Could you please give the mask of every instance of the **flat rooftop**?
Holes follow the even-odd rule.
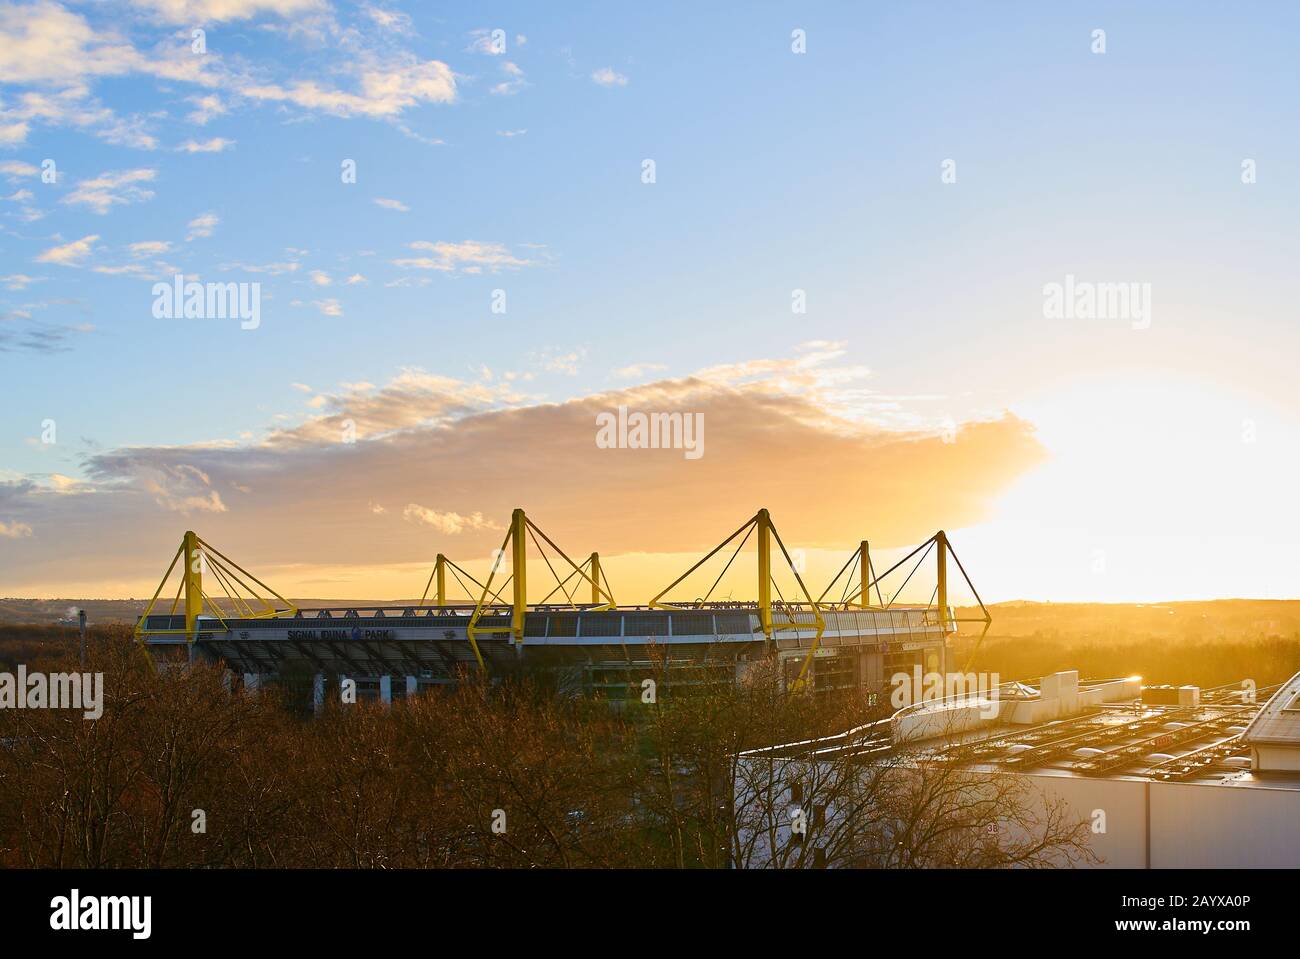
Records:
[[[891,718],[830,737],[749,751],[748,757],[809,761],[846,759],[874,762],[887,758],[950,761],[984,771],[1014,771],[1038,775],[1300,790],[1300,772],[1253,772],[1251,740],[1244,735],[1261,716],[1269,716],[1293,685],[1300,692],[1300,673],[1286,684],[1259,689],[1250,703],[1241,683],[1200,691],[1199,703],[1186,705],[1146,702],[1141,695],[1128,700],[1089,706],[1072,715],[1043,722],[1025,724],[996,719],[951,734],[900,742],[891,731]],[[1010,700],[1032,699],[1037,691],[1031,685],[1006,683]],[[988,702],[987,698],[967,697],[962,701],[974,704]],[[1083,681],[1080,690],[1094,685]]]

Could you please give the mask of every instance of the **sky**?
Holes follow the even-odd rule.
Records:
[[[1144,601],[1300,594],[1300,521],[1291,505],[1300,447],[1294,266],[1300,177],[1294,44],[1300,13],[1289,4],[659,4],[347,4],[316,0],[121,0],[0,4],[0,596],[121,597],[150,594],[185,529],[192,529],[288,595],[377,598],[418,596],[437,551],[483,572],[516,505],[574,556],[600,549],[619,600],[643,601],[762,506],[821,586],[863,538],[887,561],[944,527],[985,600]],[[703,417],[703,452],[600,447],[596,417],[617,408]],[[258,318],[159,316],[158,298],[178,274],[192,284],[235,284],[259,302]],[[1074,289],[1121,283],[1134,297],[1119,309],[1085,308]],[[1065,313],[1050,307],[1052,285],[1073,291]],[[728,595],[753,594],[742,574]]]

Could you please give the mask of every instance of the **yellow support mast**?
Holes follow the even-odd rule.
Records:
[[[195,642],[197,630],[197,621],[203,609],[202,575],[204,561],[199,546],[199,539],[194,531],[185,531],[183,539],[185,613],[185,632],[187,640],[191,646]]]
[[[772,642],[777,631],[792,630],[797,634],[802,627],[797,618],[799,611],[804,608],[811,614],[814,633],[812,644],[794,686],[799,689],[806,685],[808,672],[825,629],[825,621],[818,601],[813,600],[771,519],[769,511],[763,508],[649,601],[650,608],[683,609],[688,607],[663,601],[665,596],[673,590],[731,543],[744,534],[723,571],[723,576],[752,534],[757,534],[758,613],[762,632],[767,641]],[[781,624],[774,623],[772,605],[772,545],[774,540],[803,597],[803,602],[795,601],[784,606],[789,621]],[[722,575],[700,602],[707,603]]]
[[[937,582],[936,599],[938,606],[940,628],[946,632],[950,619],[948,604],[947,565],[948,541],[944,531],[940,530],[935,535],[937,571]]]
[[[213,617],[224,624],[226,616],[216,598],[204,592],[204,577],[208,572],[233,606],[235,615],[247,618],[274,618],[297,613],[298,608],[192,531],[187,530],[156,590],[133,631],[139,643],[152,636],[182,637],[191,648],[198,639],[200,618],[207,608]],[[183,599],[183,628],[149,628],[148,622],[161,595],[178,563],[181,564],[180,577],[168,616],[177,616]],[[280,607],[271,602],[271,597],[280,602]]]
[[[593,554],[596,565],[590,572],[574,563],[535,523],[528,519],[524,510],[517,507],[512,513],[511,523],[479,599],[466,627],[469,640],[481,669],[486,671],[486,664],[476,640],[477,634],[485,632],[501,633],[500,629],[480,629],[477,625],[484,614],[490,594],[495,605],[507,584],[513,584],[509,638],[512,644],[522,646],[528,609],[526,566],[528,537],[533,538],[543,558],[554,575],[554,569],[542,546],[544,542],[572,571],[568,578],[577,575],[591,584],[593,600],[598,609],[612,609],[618,604],[606,588],[599,585],[599,558]],[[511,575],[495,594],[490,591],[506,549],[510,551],[512,567]],[[562,588],[567,579],[562,581],[555,573],[556,582]]]
[[[765,507],[757,512],[755,519],[757,536],[758,596],[760,623],[765,636],[770,641],[772,637],[771,586],[771,534],[772,526],[769,512]]]
[[[512,630],[513,642],[522,643],[527,608],[526,589],[526,517],[523,509],[516,508],[512,514],[510,537],[511,536],[513,589]]]
[[[601,571],[599,553],[593,552],[590,557],[589,566],[590,564],[591,594],[591,601],[593,605],[599,605],[601,602],[601,591],[599,585],[601,578]]]
[[[870,552],[869,543],[866,539],[860,542],[859,553],[860,577],[860,598],[859,607],[865,609],[870,607],[869,590],[871,577]]]

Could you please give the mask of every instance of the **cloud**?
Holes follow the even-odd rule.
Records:
[[[392,120],[405,110],[427,103],[452,103],[456,96],[456,75],[447,64],[395,48],[392,39],[409,19],[373,8],[370,19],[384,29],[383,37],[368,36],[355,25],[340,26],[326,0],[134,0],[136,6],[155,18],[184,27],[180,43],[171,30],[150,49],[137,48],[110,17],[100,13],[107,5],[88,5],[96,23],[52,0],[19,5],[0,0],[0,83],[23,88],[0,104],[0,146],[15,146],[25,142],[33,121],[85,130],[111,143],[152,151],[159,144],[149,128],[162,114],[119,115],[95,98],[95,85],[103,79],[142,75],[169,85],[186,84],[203,88],[185,99],[196,106],[185,119],[200,126],[228,111],[230,103],[278,103],[343,117],[362,116]],[[289,61],[251,64],[238,57],[225,58],[215,48],[198,57],[190,50],[188,29],[197,25],[251,19],[267,14],[292,18],[290,26],[262,23],[259,28],[341,48],[347,56],[333,73],[350,77],[350,85],[340,88],[334,80],[292,75]]]
[[[136,478],[142,488],[151,495],[157,505],[168,511],[186,513],[200,512],[209,513],[224,513],[226,508],[217,490],[212,488],[212,483],[208,473],[192,465],[186,464],[148,463],[142,464]]]
[[[188,26],[208,23],[250,19],[263,14],[271,14],[285,18],[327,9],[324,0],[131,0],[132,5],[149,12],[170,23]]]
[[[501,524],[520,505],[573,556],[599,547],[603,555],[687,553],[710,547],[760,506],[769,507],[790,548],[849,550],[867,535],[881,551],[921,541],[939,526],[955,531],[984,521],[1005,492],[1045,456],[1030,424],[1010,414],[964,423],[949,443],[934,429],[895,429],[876,418],[861,420],[834,400],[843,372],[827,363],[810,367],[790,358],[734,364],[752,374],[741,382],[731,373],[664,380],[553,403],[519,395],[507,386],[405,370],[383,387],[360,383],[331,394],[298,425],[270,431],[261,442],[181,447],[140,447],[96,452],[85,461],[88,494],[47,495],[29,483],[0,483],[0,514],[42,530],[20,562],[0,549],[0,579],[15,584],[60,583],[68,574],[65,544],[75,533],[82,565],[111,565],[119,578],[151,587],[167,562],[159,531],[186,528],[159,518],[158,510],[203,512],[202,533],[277,587],[310,569],[340,563],[358,572],[353,588],[364,590],[385,570],[426,561],[440,532],[419,513],[376,538],[369,503],[398,503],[471,519],[457,535],[457,552],[472,558],[500,545],[496,531],[472,528],[474,513]],[[701,414],[705,427],[705,455],[691,462],[677,450],[602,449],[595,444],[596,416],[622,406],[635,410]],[[227,511],[212,494],[237,482],[256,490]],[[642,601],[660,581],[622,589],[613,563],[609,574],[622,601]],[[773,467],[780,463],[815,464],[794,469]],[[330,536],[319,535],[326,517]]]
[[[227,113],[227,108],[220,97],[214,93],[200,96],[194,96],[187,98],[187,102],[195,104],[196,109],[188,114],[186,118],[189,122],[199,125],[206,125],[212,118]]]
[[[364,13],[375,23],[382,28],[398,33],[404,34],[413,32],[413,26],[411,17],[403,12],[384,9],[371,4],[365,4],[362,8]]]
[[[19,291],[24,289],[33,282],[38,282],[41,278],[19,273],[5,276],[0,276],[0,282],[4,283],[7,289],[14,291]]]
[[[239,270],[245,272],[274,275],[281,275],[295,272],[301,267],[301,263],[294,261],[277,261],[264,264],[252,264],[241,262],[221,263],[219,269],[223,271]]]
[[[45,354],[63,353],[72,349],[72,341],[74,337],[94,331],[90,325],[62,325],[37,322],[23,311],[14,311],[8,315],[0,314],[0,352],[25,352]]]
[[[145,257],[163,255],[171,250],[172,244],[168,241],[140,241],[128,245],[131,254],[136,257]]]
[[[7,147],[13,147],[25,142],[29,128],[27,122],[20,122],[6,123],[0,122],[0,146]]]
[[[0,111],[0,142],[13,146],[26,140],[30,121],[87,129],[111,143],[152,150],[157,142],[147,131],[144,116],[121,117],[97,101],[92,93],[92,83],[98,79],[143,74],[162,80],[210,85],[220,82],[220,58],[192,56],[187,46],[164,40],[152,51],[141,52],[113,28],[97,30],[83,17],[50,0],[27,4],[0,3],[0,84],[31,87],[12,96]]]
[[[325,287],[330,286],[333,282],[331,276],[326,272],[322,270],[312,270],[309,275],[311,282],[315,285]]]
[[[409,207],[399,200],[387,198],[375,198],[374,203],[386,209],[402,212],[409,212]]]
[[[512,254],[503,243],[466,240],[460,242],[432,241],[417,241],[407,244],[410,249],[429,254],[424,256],[393,259],[392,264],[405,268],[449,272],[479,273],[484,271],[495,272],[503,268],[518,268],[535,264],[537,260],[530,260]]]
[[[220,137],[216,137],[202,142],[189,139],[176,148],[179,152],[196,153],[219,153],[234,147],[236,141]]]
[[[188,226],[187,242],[196,238],[211,237],[220,220],[219,216],[212,212],[206,212],[189,221]]]
[[[453,535],[466,531],[491,530],[503,530],[505,526],[485,519],[481,512],[474,512],[466,516],[455,512],[440,512],[409,502],[403,512],[404,519],[430,526],[443,533]],[[378,512],[383,512],[382,506]]]
[[[36,258],[36,262],[49,263],[65,266],[79,266],[84,259],[92,254],[94,243],[99,240],[99,235],[95,234],[58,246],[53,247],[43,252]]]
[[[649,373],[662,371],[666,369],[665,364],[653,363],[636,363],[615,369],[611,372],[616,377],[624,379],[634,379],[639,378]]]
[[[517,93],[528,85],[524,77],[524,71],[515,63],[507,61],[502,64],[502,70],[507,79],[493,86],[490,90],[491,94],[510,96]]]
[[[31,537],[33,532],[31,526],[20,522],[16,522],[7,523],[0,520],[0,538],[17,539]]]
[[[316,110],[341,117],[361,115],[376,118],[392,118],[411,107],[426,103],[453,103],[456,97],[455,74],[447,64],[435,60],[421,61],[412,55],[384,64],[375,64],[360,71],[358,92],[351,93],[324,86],[313,80],[297,80],[287,86],[276,84],[252,84],[241,86],[239,92],[249,99],[291,103],[305,109]]]
[[[156,178],[158,170],[151,168],[138,168],[125,170],[104,172],[97,177],[79,182],[75,189],[62,199],[64,204],[88,206],[94,212],[101,215],[107,214],[113,206],[145,201],[153,197],[154,193],[138,184],[151,182]]]
[[[0,5],[0,83],[17,84],[76,84],[88,75],[105,76],[121,75],[139,68],[139,55],[129,43],[113,34],[97,35],[84,18],[49,0],[23,5],[8,3]]]
[[[609,67],[605,67],[594,71],[591,75],[591,79],[596,83],[605,87],[620,86],[626,86],[629,81],[628,77],[615,71]]]
[[[346,281],[346,285],[352,285],[363,284],[368,282],[367,278],[363,275],[359,273],[355,273],[348,277]]]
[[[32,176],[36,175],[40,172],[39,168],[31,164],[20,161],[12,160],[0,162],[0,175],[13,178]]]
[[[330,298],[328,299],[311,301],[323,315],[333,317],[343,316],[343,309],[340,303],[337,299]]]
[[[141,263],[130,263],[117,265],[101,265],[93,267],[93,272],[108,275],[121,275],[134,276],[144,279],[156,280],[161,277],[160,272]]]
[[[499,44],[494,41],[493,35],[494,31],[488,28],[478,28],[470,32],[471,42],[465,51],[494,56],[505,54],[505,42]]]
[[[513,130],[497,131],[497,135],[506,138],[512,138],[525,135],[528,131],[525,129]]]
[[[581,348],[565,352],[560,352],[551,348],[547,348],[533,357],[534,361],[546,371],[573,376],[577,374],[579,364],[586,354],[586,348]]]
[[[509,387],[467,383],[458,379],[425,372],[417,368],[403,369],[387,386],[381,388],[366,382],[343,384],[342,392],[317,394],[315,408],[323,412],[298,426],[276,430],[266,437],[267,446],[289,447],[338,441],[348,423],[362,438],[380,438],[408,430],[449,423],[460,417],[518,402],[522,398]]]

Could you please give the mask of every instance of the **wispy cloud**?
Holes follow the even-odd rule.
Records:
[[[504,268],[518,268],[536,264],[538,260],[526,258],[512,254],[503,243],[469,240],[459,242],[437,241],[413,241],[407,247],[425,255],[413,257],[399,258],[390,261],[395,265],[403,268],[449,272],[480,273],[485,271],[494,272]]]
[[[504,35],[499,38],[494,36],[494,30],[487,28],[478,28],[470,32],[470,42],[465,51],[494,56],[505,54]]]
[[[403,512],[404,519],[432,527],[442,533],[449,535],[454,535],[467,531],[490,530],[503,530],[504,526],[484,518],[483,514],[477,511],[466,515],[451,511],[441,512],[413,503],[408,503]]]
[[[563,351],[552,348],[547,348],[539,353],[533,355],[533,360],[543,369],[550,372],[573,376],[577,374],[580,362],[585,358],[586,352],[585,348]]]
[[[270,14],[287,17],[309,13],[326,9],[325,0],[129,0],[133,6],[149,12],[170,23],[185,25],[244,20],[263,14]]]
[[[190,122],[200,126],[205,125],[212,119],[228,112],[228,108],[219,96],[215,94],[188,97],[186,101],[195,105],[195,109],[187,115],[186,119]]]
[[[0,174],[13,179],[34,176],[40,172],[39,168],[32,164],[15,160],[0,161]]]
[[[128,244],[128,249],[133,256],[140,257],[158,256],[170,251],[172,247],[171,241],[141,241]]]
[[[37,262],[50,263],[65,266],[79,266],[88,257],[92,254],[95,242],[100,238],[98,234],[92,234],[68,243],[49,248],[43,252],[36,258]]]
[[[615,86],[626,86],[629,81],[628,77],[616,71],[609,67],[605,67],[595,70],[591,75],[591,79],[596,83],[602,86],[610,87]]]
[[[24,274],[13,274],[0,277],[0,282],[4,283],[7,289],[14,291],[19,291],[24,289],[29,285],[42,279]]]
[[[409,207],[404,203],[395,199],[379,197],[374,199],[375,204],[386,209],[402,212],[409,212]]]
[[[406,34],[413,33],[413,22],[410,16],[403,12],[382,8],[372,4],[364,4],[362,8],[364,13],[375,23],[382,28],[400,34]]]
[[[187,242],[197,238],[211,237],[220,220],[219,216],[212,212],[206,212],[190,220],[188,224]]]
[[[32,527],[28,524],[15,521],[11,522],[6,522],[0,519],[0,538],[17,539],[31,537],[33,533]]]
[[[420,61],[412,55],[383,65],[375,64],[361,70],[356,92],[343,91],[314,80],[299,80],[286,84],[253,84],[240,87],[239,93],[252,100],[280,102],[341,117],[364,116],[375,118],[393,118],[410,108],[425,103],[453,103],[456,98],[456,76],[447,64],[440,61]]]
[[[506,79],[494,85],[490,90],[491,94],[509,96],[514,95],[528,85],[524,72],[515,62],[505,61],[501,68],[506,77]]]
[[[622,379],[634,379],[643,377],[651,373],[660,372],[666,369],[665,364],[645,362],[646,363],[636,363],[614,369],[612,372],[615,377]]]
[[[205,141],[187,140],[176,148],[180,152],[193,153],[219,153],[234,147],[236,141],[220,137],[215,137]]]
[[[154,196],[154,192],[141,185],[155,180],[158,172],[155,168],[136,168],[125,170],[104,172],[97,177],[81,181],[61,202],[71,205],[83,205],[100,215],[107,214],[113,206],[146,201]]]

